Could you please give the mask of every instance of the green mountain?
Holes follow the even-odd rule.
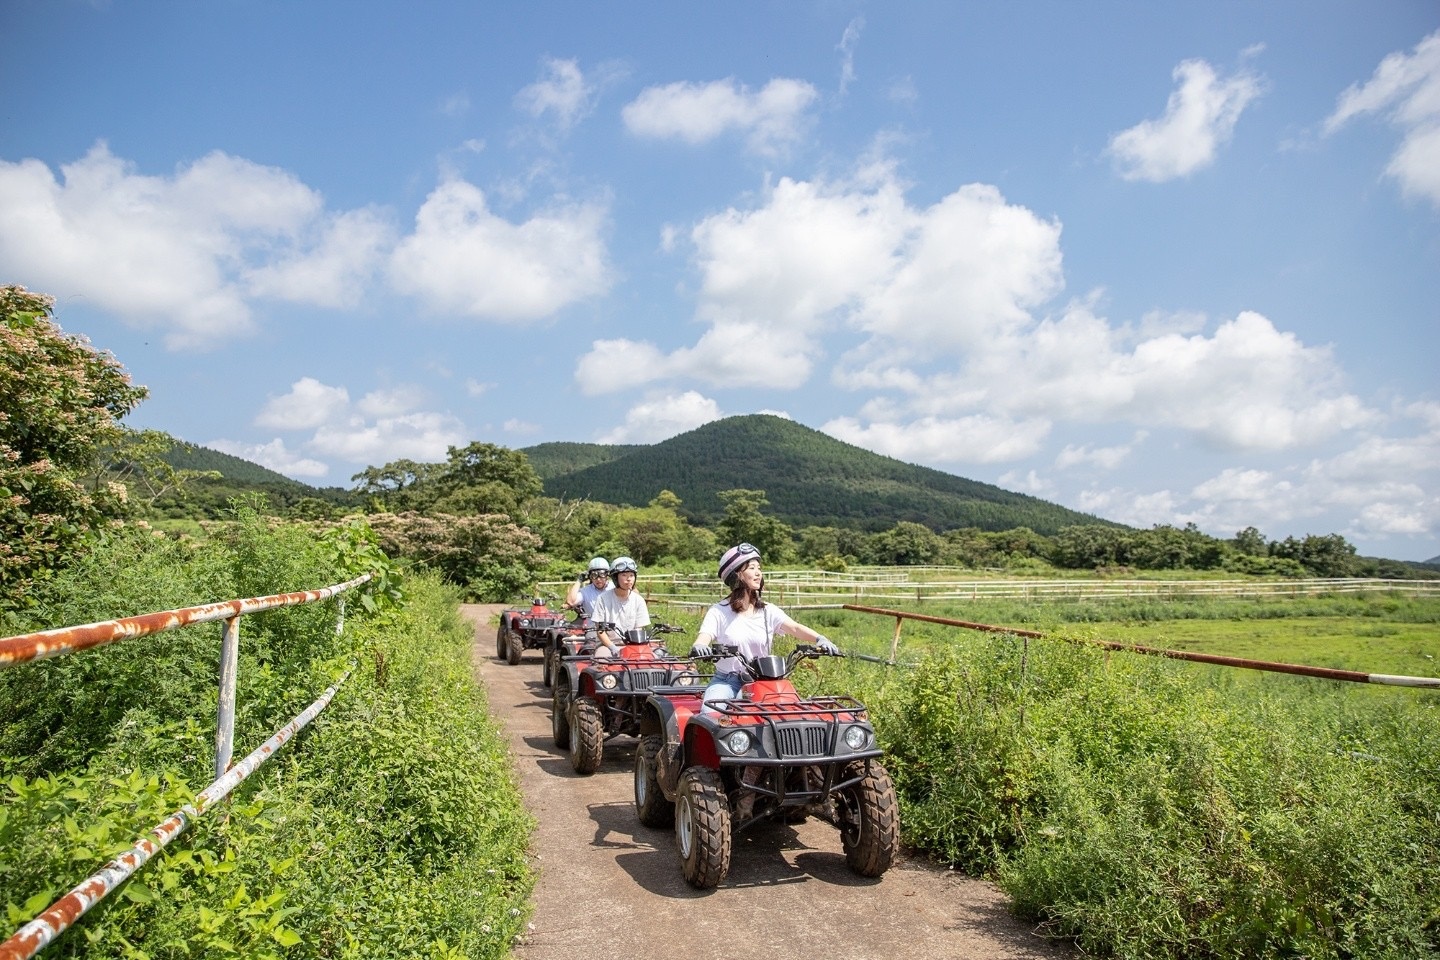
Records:
[[[1036,498],[869,452],[782,417],[749,414],[715,421],[657,444],[626,448],[571,444],[549,444],[521,450],[528,455],[538,449],[550,470],[557,461],[552,447],[585,447],[575,458],[594,457],[598,461],[566,472],[542,474],[546,495],[639,506],[650,502],[662,489],[673,491],[683,502],[682,510],[698,523],[711,524],[724,515],[718,491],[737,488],[764,490],[770,504],[766,512],[793,526],[822,525],[880,531],[907,520],[941,531],[964,526],[999,531],[1023,526],[1049,536],[1066,526],[1109,522]]]
[[[537,475],[543,480],[613,461],[633,452],[644,449],[642,445],[607,445],[588,443],[548,442],[523,449]]]
[[[307,495],[314,495],[313,487],[247,460],[209,448],[178,441],[164,456],[165,461],[177,469],[184,469],[219,472],[225,480],[236,486],[267,486],[290,490]]]
[[[217,471],[221,478],[197,478],[188,483],[182,497],[173,493],[163,496],[155,505],[158,514],[167,517],[213,518],[225,515],[231,500],[255,492],[263,494],[272,506],[287,512],[303,501],[321,500],[335,507],[358,506],[363,500],[357,492],[338,487],[316,488],[244,459],[177,439],[176,443],[163,457],[167,463],[179,470]]]

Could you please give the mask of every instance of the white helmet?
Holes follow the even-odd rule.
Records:
[[[610,567],[610,563],[603,557],[596,557],[590,560],[588,567],[588,572],[591,576],[597,571],[608,574]]]

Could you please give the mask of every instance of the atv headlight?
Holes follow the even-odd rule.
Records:
[[[747,753],[751,746],[751,739],[749,734],[742,730],[736,730],[722,737],[722,742],[730,753],[734,755],[741,755]]]
[[[690,686],[695,682],[696,678],[689,675],[680,675],[674,679],[675,685],[682,686]]]
[[[849,749],[856,751],[863,749],[869,742],[869,732],[866,728],[859,726],[850,726],[843,734],[844,742]]]
[[[618,682],[617,677],[614,673],[607,673],[600,678],[599,685],[603,688],[609,690],[615,688]]]
[[[519,620],[519,625],[522,627],[527,627],[531,624],[528,618],[523,618]]]

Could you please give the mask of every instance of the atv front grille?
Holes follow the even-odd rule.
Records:
[[[661,686],[667,683],[668,671],[661,669],[657,670],[639,669],[631,669],[626,671],[626,675],[629,680],[630,687],[635,690],[648,690],[654,686]]]
[[[828,724],[777,724],[775,730],[778,750],[781,758],[810,757],[828,756],[832,752],[831,737],[832,727]]]

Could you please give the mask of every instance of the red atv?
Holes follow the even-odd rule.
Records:
[[[561,612],[549,608],[544,597],[533,597],[529,609],[517,608],[504,610],[500,615],[496,641],[497,657],[505,660],[510,665],[518,665],[525,649],[540,649],[544,647],[549,629],[557,624],[565,622]]]
[[[814,646],[798,645],[789,656],[741,657],[749,676],[738,699],[711,702],[714,713],[701,711],[702,689],[692,685],[652,688],[640,721],[641,744],[634,764],[634,803],[641,823],[653,827],[673,823],[682,872],[688,884],[702,889],[718,887],[729,871],[733,831],[738,833],[769,817],[798,823],[813,814],[838,827],[848,867],[862,876],[879,877],[893,864],[899,842],[898,803],[864,704],[849,696],[800,697],[788,677],[803,659],[827,655]],[[720,656],[739,655],[735,648],[722,646]]]
[[[668,654],[656,635],[680,632],[680,628],[657,623],[648,628],[626,631],[617,657],[593,658],[593,644],[575,654],[560,655],[553,676],[552,703],[552,730],[556,746],[568,749],[573,768],[580,774],[592,774],[600,765],[605,740],[620,735],[638,736],[641,713],[650,690],[655,686],[693,685],[696,690],[704,683],[689,661]],[[599,628],[614,629],[612,624],[597,624]]]
[[[592,650],[597,641],[595,625],[583,613],[583,606],[578,605],[567,605],[566,609],[576,615],[571,619],[561,621],[547,630],[544,645],[544,659],[542,667],[542,680],[545,687],[551,687],[558,673],[562,672],[562,657],[569,655],[575,655],[587,650]]]

